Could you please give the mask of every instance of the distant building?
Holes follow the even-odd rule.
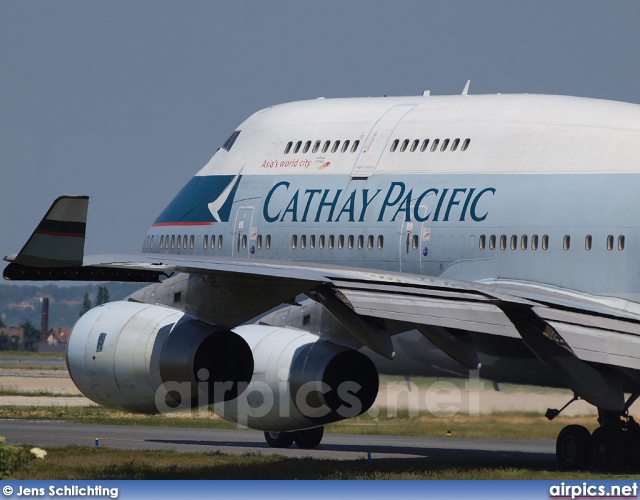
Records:
[[[46,341],[41,341],[39,345],[39,352],[64,352],[72,329],[63,327],[53,327],[49,329]]]
[[[47,343],[55,345],[66,344],[67,343],[72,329],[64,327],[53,327],[48,331]]]

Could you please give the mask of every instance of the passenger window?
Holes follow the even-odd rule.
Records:
[[[342,249],[344,246],[344,235],[339,235],[338,240],[338,248]]]
[[[324,235],[320,235],[319,240],[319,248],[324,248],[325,244],[325,237]]]
[[[190,248],[192,249],[194,248],[195,240],[194,235],[191,235],[190,238]]]
[[[180,249],[181,247],[181,240],[182,242],[180,235],[177,239],[177,248]]]
[[[219,235],[218,238],[218,247],[219,249],[223,248],[223,235]]]
[[[257,242],[256,244],[258,249],[261,249],[262,247],[262,235],[258,235],[257,238]]]
[[[460,140],[461,139],[457,138],[453,141],[451,148],[451,150],[452,152],[457,150]]]
[[[322,149],[322,153],[326,153],[330,145],[330,141],[326,140],[324,144]]]
[[[367,245],[368,249],[373,249],[374,239],[373,235],[369,235],[368,238]]]
[[[435,152],[437,150],[439,142],[439,139],[435,139],[432,144],[431,148],[431,152]]]
[[[466,151],[470,143],[470,139],[468,137],[463,143],[462,148],[461,146],[461,151]]]
[[[171,238],[171,248],[173,249],[175,246],[175,235],[172,235]]]
[[[334,153],[336,152],[339,146],[341,141],[340,140],[336,140],[332,148],[331,152]]]
[[[320,147],[321,141],[317,140],[314,145],[313,148],[312,153],[316,153]]]
[[[311,235],[310,238],[309,247],[313,249],[314,247],[315,249],[315,243],[316,239],[315,235]]]
[[[413,235],[412,242],[412,246],[414,250],[418,249],[419,245],[419,239],[418,235]]]
[[[384,238],[383,235],[379,235],[377,241],[377,245],[378,249],[383,249],[384,242]]]
[[[518,239],[517,235],[512,235],[510,241],[510,246],[511,250],[516,250],[517,246],[517,243]]]
[[[303,142],[299,141],[296,143],[293,153],[294,151],[294,154],[298,153],[301,147],[302,143]]]
[[[354,141],[354,142],[350,152],[353,153],[357,150],[360,141],[358,140]]]
[[[447,151],[446,150],[450,141],[449,139],[445,139],[443,142],[441,149],[440,148],[441,152]]]
[[[592,247],[592,237],[591,235],[587,235],[585,238],[585,250],[589,251]]]
[[[292,142],[288,142],[285,148],[284,153],[284,154],[288,154],[290,151],[293,143]]]
[[[273,153],[276,146],[276,143],[274,142],[272,142],[269,147],[267,153],[267,155],[271,155]]]
[[[187,235],[184,235],[183,238],[183,248],[186,249],[187,247]]]
[[[537,250],[538,248],[538,236],[539,235],[536,234],[532,235],[531,244],[532,251],[533,250]]]
[[[359,235],[358,240],[358,248],[361,249],[364,247],[364,237],[363,235]]]
[[[501,235],[500,238],[500,248],[501,250],[505,250],[506,248],[506,235]]]
[[[341,151],[343,153],[347,151],[349,146],[350,142],[349,140],[346,140],[343,144]]]
[[[348,238],[348,247],[349,249],[353,249],[354,247],[354,237],[353,235],[349,235]]]
[[[302,152],[305,154],[308,152],[311,145],[311,141],[307,141],[305,144],[305,145]]]
[[[607,250],[612,250],[613,248],[614,243],[614,239],[613,235],[608,235],[607,240]]]
[[[523,250],[527,250],[528,244],[528,237],[525,235],[524,234],[521,238],[521,249]]]
[[[203,239],[203,248],[207,249],[208,247],[208,235],[205,235]]]
[[[479,238],[479,249],[481,250],[485,250],[486,242],[486,235],[481,235]]]
[[[549,236],[547,235],[543,235],[542,238],[542,250],[548,250],[549,244]]]
[[[424,139],[421,146],[420,151],[423,152],[426,150],[429,143],[429,139]]]
[[[409,140],[407,139],[405,139],[402,144],[400,150],[400,152],[404,152],[406,150],[409,143]]]
[[[164,236],[162,235],[160,239],[160,248],[164,248]]]
[[[150,248],[153,249],[154,245],[155,235],[152,235],[151,237],[150,244]]]
[[[415,139],[417,140],[414,140],[410,149],[410,152],[415,152],[416,149],[419,144],[419,140]]]
[[[297,249],[297,235],[293,235],[292,238],[291,243],[291,247],[295,249],[296,247]]]
[[[334,247],[334,235],[330,235],[329,238],[328,245],[330,249],[333,249]]]
[[[624,251],[625,243],[625,237],[624,235],[620,235],[618,238],[618,250],[622,251],[623,249]]]
[[[270,249],[271,245],[271,235],[267,235],[265,239],[265,247],[266,249]]]
[[[300,243],[300,247],[304,249],[305,247],[306,249],[306,235],[302,235],[301,238]]]
[[[399,140],[397,139],[393,141],[390,150],[390,152],[395,152],[399,143]]]
[[[570,248],[570,237],[569,235],[565,235],[563,239],[563,249],[565,250],[569,250]]]
[[[245,249],[247,248],[247,236],[246,234],[242,236],[242,248]]]
[[[490,250],[495,250],[496,246],[496,235],[491,235],[489,241],[489,246]]]

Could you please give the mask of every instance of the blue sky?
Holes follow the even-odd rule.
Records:
[[[236,126],[252,112],[275,103],[308,98],[420,94],[427,88],[434,94],[460,94],[467,79],[471,79],[470,93],[542,93],[575,95],[640,103],[640,2],[546,1],[275,1],[16,1],[0,0],[0,166],[2,189],[0,199],[0,255],[18,251],[56,196],[67,193],[91,195],[87,252],[139,252],[146,229],[186,181],[203,166]]]

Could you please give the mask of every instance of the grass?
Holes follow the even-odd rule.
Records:
[[[0,351],[0,359],[5,358],[35,358],[48,359],[46,358],[65,359],[65,352],[45,352],[23,351]]]
[[[598,426],[594,417],[559,417],[550,422],[540,415],[523,413],[496,413],[474,417],[461,414],[446,418],[424,415],[416,417],[401,414],[397,417],[383,417],[372,418],[366,414],[356,418],[328,425],[324,430],[328,433],[370,435],[411,436],[444,437],[450,430],[453,438],[554,439],[565,425],[574,424],[585,425],[591,432]],[[97,406],[77,407],[50,407],[0,406],[0,419],[14,419],[61,420],[91,424],[203,428],[228,429],[238,429],[237,425],[223,420],[208,410],[164,415],[150,415],[131,413]]]
[[[48,455],[44,460],[35,460],[13,473],[10,479],[21,480],[72,480],[189,479],[366,479],[542,479],[551,480],[612,478],[611,475],[582,472],[578,473],[510,468],[466,467],[435,463],[422,459],[412,459],[374,460],[368,463],[365,459],[348,461],[307,458],[291,458],[274,455],[265,456],[253,454],[233,455],[216,452],[210,453],[181,453],[169,450],[123,450],[100,448],[66,446],[47,449]],[[638,476],[615,476],[615,479],[634,479]]]
[[[0,369],[13,370],[13,371],[24,370],[30,370],[47,371],[51,370],[56,371],[67,371],[66,366],[60,365],[48,364],[50,365],[44,364],[40,365],[34,364],[16,364],[0,363]]]
[[[31,391],[27,390],[22,390],[15,386],[6,386],[0,385],[0,396],[17,396],[40,397],[84,397],[83,395],[76,392],[54,392],[46,390],[35,390]]]

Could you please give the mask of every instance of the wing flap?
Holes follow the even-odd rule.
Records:
[[[500,309],[489,302],[453,300],[448,300],[435,297],[400,295],[389,292],[370,292],[362,290],[340,289],[353,306],[354,310],[359,314],[398,321],[498,335],[508,337],[519,338],[517,331]]]

